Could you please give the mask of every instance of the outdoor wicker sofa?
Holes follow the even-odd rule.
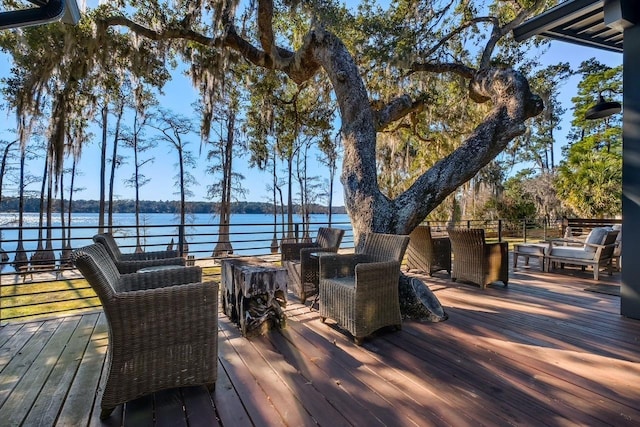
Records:
[[[364,338],[379,329],[388,326],[395,326],[401,328],[401,315],[399,301],[399,289],[400,265],[409,241],[409,236],[372,233],[367,233],[363,247],[354,254],[328,254],[320,257],[319,304],[320,314],[323,322],[328,318],[332,318],[343,328],[352,334],[357,345],[361,344]]]
[[[138,253],[122,253],[114,237],[109,233],[101,233],[93,236],[94,242],[102,245],[116,265],[121,274],[132,273],[144,268],[165,265],[185,265],[186,261],[183,257],[179,257],[177,251],[173,250],[144,252]]]
[[[177,387],[205,385],[213,389],[217,376],[218,283],[214,282],[201,282],[202,272],[200,267],[186,267],[121,275],[102,245],[94,244],[73,251],[72,260],[97,294],[103,307],[109,327],[108,363],[107,378],[101,401],[101,419],[107,419],[116,406],[154,392]]]
[[[508,271],[508,242],[486,243],[484,229],[470,229],[458,228],[448,230],[453,254],[453,263],[451,277],[453,281],[459,280],[471,282],[477,284],[483,289],[489,284],[500,281],[507,287],[509,278]]]
[[[307,297],[318,294],[318,274],[319,264],[318,257],[313,254],[320,252],[337,252],[344,235],[345,230],[341,229],[326,227],[319,227],[315,242],[282,243],[281,248],[281,261],[283,266],[287,268],[289,280],[289,288],[301,301],[304,305]]]
[[[408,269],[414,269],[426,272],[430,276],[435,272],[441,270],[446,270],[450,275],[451,271],[451,245],[449,237],[433,237],[429,226],[418,226],[410,233],[410,240],[407,249],[407,265]]]

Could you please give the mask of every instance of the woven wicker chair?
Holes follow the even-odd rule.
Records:
[[[490,243],[485,243],[485,234],[483,229],[449,229],[449,233],[453,255],[452,280],[468,281],[479,285],[483,289],[489,284],[500,281],[506,286],[508,285],[508,242]]]
[[[113,236],[109,233],[103,233],[93,236],[94,242],[102,244],[116,265],[121,274],[133,273],[143,268],[165,265],[185,265],[185,259],[178,256],[178,252],[174,250],[158,251],[123,254]]]
[[[294,294],[298,296],[304,305],[307,297],[318,293],[318,276],[319,262],[317,256],[312,256],[313,253],[322,252],[337,252],[344,234],[344,230],[340,229],[325,227],[320,227],[315,242],[297,243],[283,243],[281,246],[282,251],[281,256],[282,265],[287,268],[289,280],[289,288]]]
[[[320,259],[320,276],[319,285],[320,313],[323,323],[328,316],[353,335],[356,344],[360,345],[364,337],[385,326],[396,326],[399,330],[401,326],[401,315],[399,301],[399,289],[400,265],[409,241],[409,236],[370,233],[365,236],[365,242],[361,250],[354,254],[323,255]]]
[[[442,237],[436,238],[432,237],[430,226],[417,226],[410,235],[410,240],[407,249],[407,268],[426,272],[430,276],[435,272],[441,270],[446,270],[450,275],[451,271],[451,244],[448,237]]]
[[[201,282],[202,272],[200,267],[189,267],[143,273],[121,275],[102,245],[94,244],[75,250],[71,259],[95,291],[101,301],[109,326],[109,337],[107,378],[101,401],[101,419],[108,418],[115,407],[129,401],[160,390],[178,387],[204,385],[213,390],[217,376],[217,336],[218,284],[214,282]]]

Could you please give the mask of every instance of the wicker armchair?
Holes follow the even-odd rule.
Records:
[[[450,275],[451,271],[451,244],[448,237],[442,237],[436,238],[432,237],[430,226],[417,226],[410,235],[410,240],[407,249],[407,265],[408,269],[414,269],[426,272],[430,276],[435,272],[441,270],[446,270]]]
[[[94,242],[101,244],[109,255],[116,265],[121,274],[133,273],[143,268],[166,265],[179,265],[184,266],[186,262],[184,258],[178,256],[178,252],[173,250],[123,254],[113,236],[109,233],[103,233],[93,236]]]
[[[301,301],[304,305],[307,297],[318,293],[318,276],[319,262],[317,256],[312,256],[313,253],[322,252],[337,252],[344,234],[344,230],[340,229],[324,227],[320,227],[315,242],[297,243],[283,243],[281,246],[282,251],[281,256],[282,265],[287,268],[289,280],[289,288]]]
[[[202,273],[200,267],[189,267],[143,273],[121,275],[102,245],[94,244],[75,250],[72,256],[74,263],[97,294],[102,304],[109,326],[109,337],[107,378],[101,401],[101,419],[108,418],[115,407],[123,403],[160,390],[177,387],[207,385],[212,390],[217,377],[217,336],[218,284],[214,282],[201,282]]]
[[[356,344],[360,345],[364,337],[385,326],[401,327],[401,315],[399,301],[399,289],[400,265],[410,238],[405,235],[395,235],[370,233],[365,236],[365,242],[363,248],[354,254],[323,255],[320,259],[319,287],[320,313],[323,323],[328,316],[353,335]]]
[[[489,284],[500,280],[506,287],[508,284],[508,242],[490,243],[485,243],[485,234],[483,229],[449,229],[449,234],[453,253],[452,280],[458,280],[468,281],[479,285],[483,289]]]

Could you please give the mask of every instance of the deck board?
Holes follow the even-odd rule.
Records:
[[[58,416],[61,407],[71,386],[76,372],[84,354],[99,315],[97,314],[82,316],[67,343],[65,343],[61,353],[52,370],[47,376],[45,383],[39,392],[24,421],[24,425],[39,425],[44,426],[54,424]]]
[[[105,315],[99,312],[34,322],[8,324],[0,330],[0,425],[183,426],[387,425],[402,426],[551,425],[630,426],[640,424],[640,321],[620,317],[620,297],[583,291],[585,287],[595,284],[589,271],[570,270],[560,273],[543,273],[534,267],[511,272],[509,287],[489,286],[485,291],[474,285],[449,281],[444,271],[426,279],[450,317],[442,323],[403,322],[402,331],[382,330],[359,346],[330,319],[323,325],[318,313],[289,296],[287,329],[248,339],[221,313],[218,334],[219,351],[218,380],[213,393],[202,387],[167,390],[119,406],[105,423],[99,420],[108,336]],[[601,277],[602,283],[619,283],[619,274]]]
[[[100,381],[100,376],[103,368],[107,347],[107,340],[108,328],[105,315],[100,313],[92,331],[90,339],[80,365],[76,373],[61,410],[57,421],[59,425],[80,426],[87,425],[92,413],[89,409],[94,407],[96,399],[96,393],[88,393],[87,390],[96,390]]]
[[[23,374],[0,409],[0,419],[8,425],[21,425],[23,421],[28,415],[32,406],[38,397],[45,383],[55,366],[56,362],[60,357],[66,345],[76,328],[81,317],[75,316],[62,319],[58,327],[40,341],[44,344],[41,349],[37,350],[38,355],[33,362]]]

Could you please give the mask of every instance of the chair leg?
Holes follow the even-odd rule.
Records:
[[[112,407],[110,408],[102,408],[100,415],[100,419],[103,420],[104,420],[108,419],[115,408],[116,407]]]

